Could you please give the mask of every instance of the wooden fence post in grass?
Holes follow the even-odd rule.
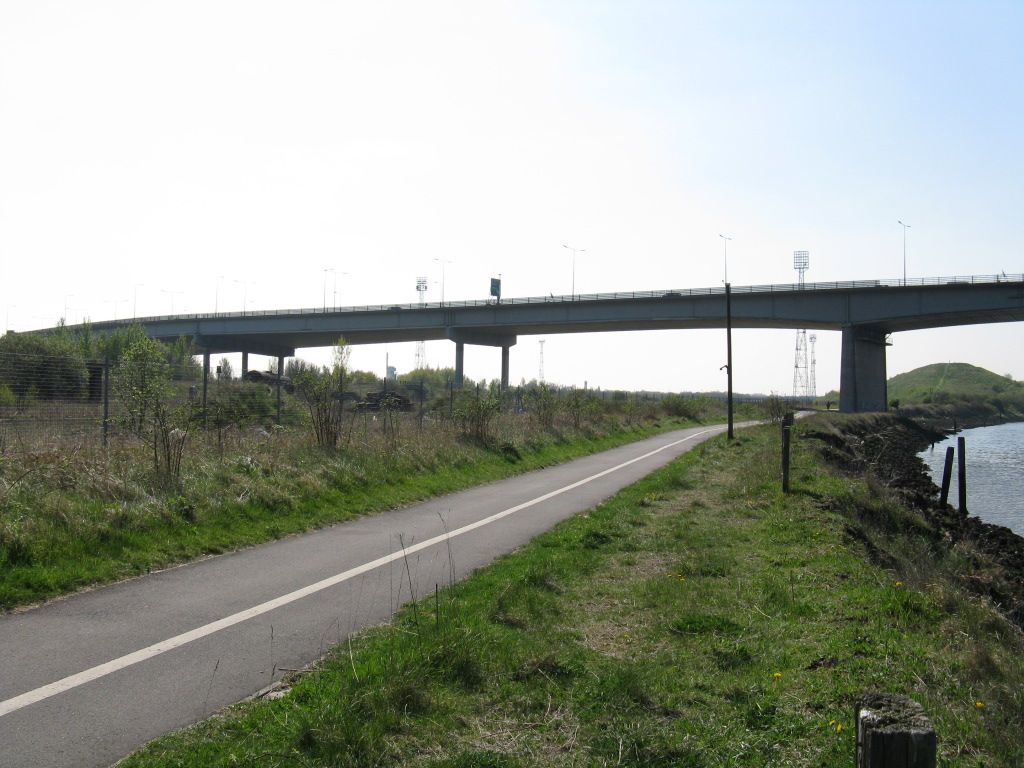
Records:
[[[951,480],[955,449],[949,445],[946,449],[941,488],[940,501],[940,506],[945,506],[947,503]]]
[[[787,425],[782,428],[782,489],[784,493],[789,493],[790,489],[790,458],[791,436],[791,427]]]
[[[856,768],[936,768],[936,739],[933,727],[920,704],[905,696],[876,693],[863,694],[855,703],[856,739]]]

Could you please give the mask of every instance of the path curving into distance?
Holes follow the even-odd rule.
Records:
[[[717,426],[674,431],[555,466],[310,533],[181,566],[0,617],[0,640],[4,671],[0,679],[0,768],[107,766],[156,737],[199,720],[270,685],[289,670],[303,668],[354,631],[386,621],[410,597],[405,568],[408,561],[418,596],[461,577],[514,550],[566,518],[592,507],[726,428]]]

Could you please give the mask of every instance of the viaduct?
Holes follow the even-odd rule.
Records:
[[[509,355],[519,336],[582,332],[725,328],[727,324],[725,287],[708,288],[411,304],[167,316],[92,323],[92,330],[101,334],[137,322],[150,337],[166,340],[189,336],[204,356],[204,377],[209,375],[210,354],[241,352],[245,369],[249,353],[278,357],[279,373],[285,357],[293,356],[297,348],[333,345],[341,335],[351,344],[450,339],[455,345],[456,385],[462,385],[464,344],[495,346],[502,349],[501,384],[508,385]],[[886,350],[890,334],[917,329],[1024,320],[1024,274],[983,276],[750,286],[731,286],[731,323],[733,328],[817,329],[842,331],[840,409],[845,412],[878,411],[887,409]]]

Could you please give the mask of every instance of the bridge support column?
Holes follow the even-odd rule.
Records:
[[[510,347],[508,346],[501,346],[501,391],[504,392],[509,387],[509,375]]]
[[[464,343],[460,342],[456,342],[455,371],[455,377],[454,384],[455,388],[460,389],[463,387],[464,379]]]
[[[242,352],[241,371],[241,375],[243,378],[248,371],[248,352]]]
[[[847,326],[842,329],[841,375],[840,390],[840,411],[849,413],[887,411],[886,332],[873,327]]]

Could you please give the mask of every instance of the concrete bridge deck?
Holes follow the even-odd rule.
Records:
[[[534,297],[490,300],[181,315],[91,323],[92,331],[103,333],[138,322],[150,337],[168,340],[186,336],[206,355],[228,352],[263,354],[285,358],[299,348],[333,345],[341,335],[351,344],[448,339],[456,343],[456,372],[461,373],[464,343],[502,347],[502,381],[507,383],[509,349],[521,335],[638,330],[723,328],[727,325],[725,287]],[[731,323],[734,328],[799,328],[843,331],[841,409],[846,411],[885,410],[887,403],[885,388],[885,349],[887,336],[894,332],[949,326],[1024,320],[1024,274],[1003,275],[748,286],[731,286]]]

